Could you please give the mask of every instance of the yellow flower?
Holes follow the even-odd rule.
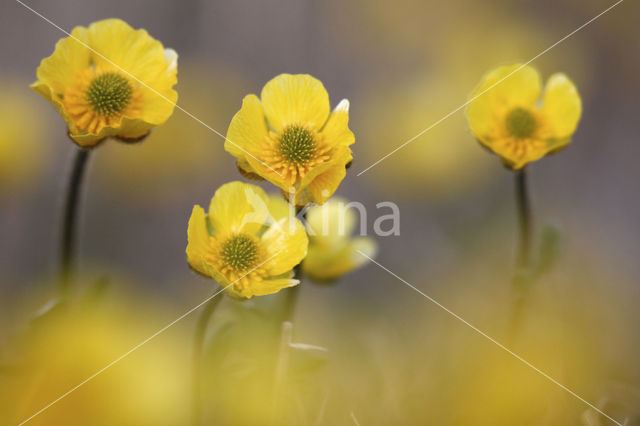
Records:
[[[310,236],[308,253],[302,264],[302,273],[317,281],[331,281],[364,265],[369,260],[361,252],[370,257],[376,256],[377,248],[375,241],[367,237],[351,238],[356,222],[356,215],[352,208],[348,207],[347,201],[339,198],[333,198],[322,206],[315,206],[308,209],[306,221]]]
[[[302,206],[314,201],[321,205],[333,194],[346,174],[346,166],[353,158],[349,146],[355,142],[354,134],[348,129],[349,103],[345,98],[331,113],[328,94],[320,81],[309,75],[296,75],[282,74],[269,81],[263,88],[260,99],[252,94],[244,98],[242,108],[233,118],[228,129],[225,149],[238,159],[238,165],[245,173],[256,174],[281,188],[295,205]]]
[[[67,124],[70,137],[82,147],[93,147],[106,137],[113,136],[129,141],[136,141],[147,135],[151,128],[162,124],[171,116],[177,99],[177,92],[172,88],[177,82],[177,53],[171,49],[164,49],[162,43],[152,38],[145,29],[135,30],[120,19],[109,19],[93,23],[87,28],[79,26],[73,29],[71,36],[59,40],[51,57],[43,59],[37,71],[37,81],[30,86],[54,105]]]
[[[538,104],[542,89],[540,74],[534,68],[526,66],[518,70],[520,64],[497,68],[488,74],[474,92],[466,113],[472,131],[481,144],[500,156],[506,166],[516,170],[551,153],[556,152],[568,145],[580,119],[582,108],[581,99],[572,81],[562,73],[552,75],[548,81],[542,99],[542,103]]]
[[[489,156],[467,141],[468,131],[463,115],[455,115],[422,135],[420,139],[395,152],[383,167],[374,167],[365,173],[365,184],[370,184],[382,198],[387,197],[413,199],[417,195],[431,203],[448,203],[486,188],[499,171]],[[389,153],[391,141],[398,146],[441,118],[443,113],[443,105],[432,99],[455,99],[468,95],[449,73],[431,70],[414,79],[407,78],[392,87],[369,89],[370,96],[362,100],[363,109],[359,118],[369,124],[362,129],[361,138],[367,141],[367,149],[359,153],[358,162],[360,171],[373,164]]]
[[[301,222],[289,214],[288,204],[280,197],[269,197],[257,186],[240,182],[232,182],[224,185],[217,190],[210,203],[208,214],[199,206],[194,206],[188,226],[188,245],[186,251],[188,262],[195,271],[212,278],[224,287],[230,286],[227,290],[233,296],[244,298],[275,293],[284,288],[297,285],[299,281],[293,278],[293,269],[307,254],[308,240],[305,229]]]
[[[22,327],[13,329],[16,339],[4,341],[0,369],[0,406],[2,410],[2,426],[19,424],[81,426],[90,424],[133,425],[184,424],[188,414],[188,398],[182,390],[188,385],[189,381],[178,367],[184,362],[181,346],[185,343],[185,336],[177,333],[155,342],[158,353],[141,351],[102,379],[99,386],[86,386],[80,398],[69,398],[58,407],[44,410],[32,419],[28,419],[64,393],[131,349],[149,330],[157,328],[158,321],[172,313],[160,308],[165,304],[147,295],[139,298],[127,293],[124,283],[113,279],[109,285],[119,289],[117,296],[111,294],[98,302],[96,294],[75,300],[73,305],[62,306],[51,303],[44,306]],[[33,297],[23,306],[33,310],[34,302],[42,304],[42,299]]]
[[[41,143],[43,136],[46,132],[45,120],[33,119],[40,117],[42,111],[34,104],[31,96],[27,97],[23,90],[14,90],[20,86],[12,79],[2,75],[0,79],[0,91],[3,95],[0,101],[0,196],[19,193],[32,186],[42,177],[45,170],[45,159],[49,157],[49,145]]]

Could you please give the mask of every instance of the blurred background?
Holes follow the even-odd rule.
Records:
[[[24,2],[66,30],[109,17],[119,17],[179,52],[178,104],[223,134],[246,93],[259,93],[264,83],[279,73],[310,73],[324,82],[334,106],[343,98],[351,100],[351,128],[356,136],[353,165],[336,194],[368,205],[370,233],[381,201],[395,201],[401,210],[401,235],[377,238],[380,263],[499,341],[507,342],[510,313],[516,297],[511,285],[516,241],[512,174],[475,142],[460,111],[363,175],[355,175],[466,101],[483,74],[500,64],[524,63],[614,3],[601,0],[392,1],[338,0],[206,1],[150,0],[28,0]],[[14,0],[0,5],[0,347],[0,425],[19,423],[209,296],[218,285],[192,273],[185,262],[186,226],[193,204],[207,205],[217,186],[240,177],[222,139],[178,110],[143,143],[130,146],[109,141],[94,152],[88,172],[81,218],[79,273],[81,284],[73,316],[60,314],[52,302],[63,191],[74,146],[66,137],[64,124],[54,108],[29,89],[39,62],[64,34]],[[225,298],[213,321],[207,345],[205,424],[209,424],[464,425],[606,425],[612,423],[372,263],[328,286],[303,281],[292,332],[290,365],[280,403],[272,405],[274,355],[284,338],[271,312],[286,292],[242,303]],[[585,109],[570,148],[533,165],[529,171],[537,232],[551,223],[562,243],[553,264],[531,288],[519,334],[508,347],[622,423],[640,424],[639,252],[640,248],[639,147],[640,76],[640,4],[628,0],[532,63],[545,78],[561,70],[577,84]],[[197,311],[34,419],[29,424],[179,425],[188,423],[191,342]]]

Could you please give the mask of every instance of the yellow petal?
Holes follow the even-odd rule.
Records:
[[[349,147],[341,146],[337,146],[332,154],[333,157],[327,162],[321,164],[310,170],[301,181],[298,190],[301,193],[308,188],[308,196],[312,200],[305,200],[301,197],[296,198],[298,205],[305,204],[310,201],[314,201],[322,205],[337,189],[339,185],[346,175],[346,166],[352,159],[352,153]]]
[[[546,141],[538,140],[528,140],[520,142],[528,145],[527,150],[517,152],[513,150],[513,146],[507,145],[505,140],[497,140],[494,144],[491,145],[490,149],[498,155],[500,156],[503,163],[507,168],[514,170],[520,170],[527,164],[538,160],[547,155],[549,151],[548,144]]]
[[[86,28],[79,26],[73,29],[71,36],[59,40],[52,55],[42,60],[37,70],[37,81],[32,84],[31,88],[53,104],[56,109],[63,118],[72,133],[76,133],[73,121],[66,113],[62,104],[61,99],[66,87],[74,84],[76,75],[90,65],[90,51],[87,47],[88,41],[88,33]]]
[[[117,136],[134,141],[137,139],[147,135],[150,131],[156,124],[150,121],[148,121],[142,118],[135,118],[123,117],[119,127],[113,131]]]
[[[268,122],[274,130],[279,131],[286,125],[294,123],[312,126],[315,130],[319,130],[326,122],[330,111],[330,107],[328,94],[321,82],[310,75],[304,74],[293,75],[287,74],[281,74],[270,81],[265,85],[261,93],[262,102]]]
[[[339,145],[344,146],[349,146],[355,143],[355,137],[351,130],[348,128],[349,114],[349,102],[345,99],[339,103],[330,116],[321,132],[324,138],[324,141],[330,146],[335,146]]]
[[[268,133],[264,115],[264,111],[259,99],[254,95],[248,95],[243,100],[242,108],[234,115],[229,126],[226,139],[224,145],[225,150],[237,158],[242,159],[248,155],[247,152],[254,156],[259,156]]]
[[[560,72],[551,76],[548,81],[545,90],[543,105],[543,112],[548,123],[551,127],[554,138],[563,138],[572,135],[576,129],[582,113],[582,103],[580,97],[576,88],[572,81],[565,75]]]
[[[335,280],[345,273],[349,269],[350,265],[348,260],[349,256],[342,256],[343,248],[342,252],[336,253],[322,246],[311,244],[307,255],[303,261],[301,267],[302,273],[313,280],[318,282]]]
[[[246,293],[249,296],[243,296],[249,298],[253,296],[260,296],[272,294],[276,293],[281,290],[285,288],[292,287],[299,284],[301,282],[297,279],[285,278],[280,278],[276,279],[264,280],[257,284],[246,289],[245,295]]]
[[[377,243],[373,239],[366,237],[359,237],[353,239],[350,246],[350,249],[352,253],[352,268],[355,269],[360,267],[370,262],[369,258],[374,258],[377,253]]]
[[[148,84],[156,80],[158,71],[176,72],[175,66],[171,68],[166,56],[163,45],[152,37],[143,29],[135,30],[127,23],[119,19],[105,19],[91,24],[88,29],[89,33],[89,43],[92,49],[91,58],[96,67],[111,69],[115,67],[128,74],[132,75]]]
[[[139,73],[143,77],[139,77],[148,87],[140,87],[143,94],[144,102],[141,112],[141,117],[144,121],[157,125],[163,124],[172,114],[178,99],[178,94],[173,88],[177,83],[177,62],[178,54],[172,49],[164,49],[163,53],[164,61],[158,56],[157,49],[154,49],[153,56],[153,65],[150,65],[144,69],[145,73]],[[139,60],[144,62],[141,56]]]
[[[277,173],[271,168],[267,167],[265,163],[252,156],[248,155],[245,158],[246,163],[242,165],[245,170],[256,174],[266,180],[267,180],[287,193],[290,189],[290,185],[289,181],[284,179],[282,175]]]
[[[304,260],[302,264],[302,269],[303,273],[316,281],[330,281],[335,280],[348,273],[366,264],[369,260],[363,253],[370,257],[374,257],[377,250],[377,245],[372,239],[364,237],[357,238],[346,244],[342,244],[337,246],[326,246],[311,244],[308,255]]]
[[[187,261],[192,268],[204,275],[211,276],[212,268],[205,260],[209,244],[210,236],[207,229],[205,212],[202,207],[195,205],[188,223],[187,237],[188,235],[188,244],[186,249]]]
[[[59,40],[52,55],[42,60],[37,70],[38,83],[43,84],[50,89],[50,95],[49,100],[54,100],[58,101],[58,95],[64,94],[65,88],[74,84],[77,73],[85,69],[90,65],[91,61],[90,51],[87,47],[89,42],[87,28],[79,26],[73,29],[71,36]],[[43,91],[39,90],[37,91],[44,95]]]
[[[133,141],[146,135],[155,125],[138,118],[133,119],[123,116],[119,126],[115,127],[105,126],[100,130],[98,134],[93,134],[89,133],[77,134],[71,131],[70,135],[75,142],[84,147],[89,147],[94,146],[101,141],[110,136],[116,136],[131,140]]]
[[[521,64],[498,67],[485,76],[480,84],[471,95],[471,101],[467,108],[466,113],[471,129],[475,136],[482,139],[495,125],[495,121],[507,110],[517,106],[530,107],[534,105],[540,96],[541,88],[541,80],[538,71],[528,65],[521,68]]]
[[[261,228],[268,218],[267,196],[261,188],[251,184],[235,181],[221,186],[215,193],[211,201],[209,208],[209,220],[217,236],[218,235],[227,232],[246,232],[250,234],[255,234]]]
[[[334,194],[341,182],[346,177],[346,169],[344,165],[337,165],[331,167],[323,173],[317,176],[308,186],[314,201],[321,205],[324,203]]]
[[[292,270],[294,266],[300,263],[307,253],[308,245],[308,238],[304,227],[300,221],[294,218],[284,218],[271,226],[263,235],[261,239],[262,243],[265,248],[268,261],[263,265],[271,276],[277,276]]]
[[[314,206],[307,210],[306,221],[310,234],[313,238],[334,237],[347,237],[351,235],[354,229],[357,220],[356,213],[352,207],[348,207],[348,201],[341,198],[334,197],[322,206]]]
[[[52,103],[67,125],[71,134],[77,133],[77,130],[75,124],[72,119],[68,116],[65,110],[60,98],[56,95],[51,86],[44,82],[39,80],[30,85],[31,88]],[[100,141],[97,137],[96,140],[86,146],[90,146]]]
[[[283,195],[277,194],[279,195],[269,195],[268,200],[268,208],[271,216],[273,220],[278,221],[284,218],[295,217],[295,207],[287,202],[282,196]]]
[[[177,82],[177,54],[172,50],[165,51],[163,44],[153,38],[143,29],[135,30],[125,22],[119,19],[107,19],[93,23],[89,27],[89,43],[94,51],[90,55],[96,66],[111,69],[115,67],[131,77],[135,84],[139,84],[144,100],[142,109],[140,113],[143,120],[156,125],[164,123],[172,113],[177,99],[177,92],[172,88]]]

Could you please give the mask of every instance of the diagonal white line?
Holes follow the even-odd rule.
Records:
[[[97,51],[49,19],[20,0],[14,0],[59,30],[66,35],[82,45],[126,74],[136,81],[150,90],[184,113],[188,116],[233,145],[265,166],[280,176],[283,176],[270,166],[247,151],[201,120],[194,115],[177,104],[150,86]]]
[[[360,424],[357,419],[353,411],[351,411],[350,414],[350,418],[353,422],[355,426],[360,426]]]
[[[80,383],[72,388],[28,418],[21,422],[18,426],[21,426],[33,419],[55,404],[111,367],[168,329],[198,309],[228,288],[278,255],[283,250],[280,250],[261,263],[256,266],[246,273],[225,287],[221,289],[197,305],[190,309],[179,317],[162,328],[132,348],[128,351],[111,362],[103,368],[90,376]]]
[[[531,63],[557,46],[614,8],[625,0],[618,0],[618,1],[565,36],[544,50],[492,85],[477,95],[473,97],[438,120],[425,129],[396,148],[357,174],[358,177],[372,168],[412,142],[470,104],[470,103],[508,78],[512,75]]]
[[[513,352],[502,344],[440,303],[402,278],[376,261],[372,258],[360,250],[356,250],[363,256],[391,275],[405,284],[442,309],[496,345],[500,348],[520,361],[532,369],[582,402],[619,426],[623,426],[623,424],[617,421],[564,385],[517,354]]]

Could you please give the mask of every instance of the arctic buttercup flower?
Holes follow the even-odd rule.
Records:
[[[349,146],[355,142],[354,134],[348,129],[349,103],[345,98],[332,112],[330,108],[329,97],[322,83],[309,75],[296,75],[282,74],[269,81],[263,88],[260,99],[254,95],[249,95],[244,98],[241,110],[233,117],[228,130],[225,149],[238,159],[238,165],[244,172],[260,176],[281,188],[294,204],[301,206],[313,201],[322,204],[333,194],[346,174],[346,166],[353,158]]]
[[[375,241],[367,237],[351,237],[357,220],[356,214],[346,201],[338,198],[333,198],[322,206],[315,206],[308,209],[306,217],[307,227],[310,235],[309,252],[302,264],[302,273],[317,281],[332,281],[364,265],[369,261],[368,257],[374,257],[378,249]]]
[[[560,73],[552,75],[547,82],[539,104],[542,88],[540,75],[533,67],[516,65],[499,67],[488,74],[474,92],[466,113],[472,131],[481,144],[501,157],[505,165],[513,169],[520,169],[528,163],[539,159],[548,154],[556,152],[568,145],[581,117],[582,107],[580,96],[571,80],[565,75]]]
[[[165,49],[161,43],[153,38],[143,29],[135,30],[122,20],[108,19],[93,23],[87,28],[79,26],[73,29],[71,36],[59,40],[53,54],[43,60],[37,70],[37,81],[30,86],[54,105],[67,124],[70,137],[82,147],[92,147],[108,136],[118,137],[125,140],[134,141],[144,137],[152,128],[165,122],[172,114],[178,94],[173,88],[177,81],[177,53],[171,49]]]
[[[300,282],[293,278],[293,269],[307,254],[308,239],[305,229],[301,222],[288,214],[287,203],[280,197],[268,197],[260,187],[240,182],[232,182],[224,185],[217,190],[210,203],[208,214],[199,206],[194,206],[188,227],[187,259],[191,267],[198,272],[214,279],[232,295],[243,298],[275,293],[284,288],[296,285]]]

